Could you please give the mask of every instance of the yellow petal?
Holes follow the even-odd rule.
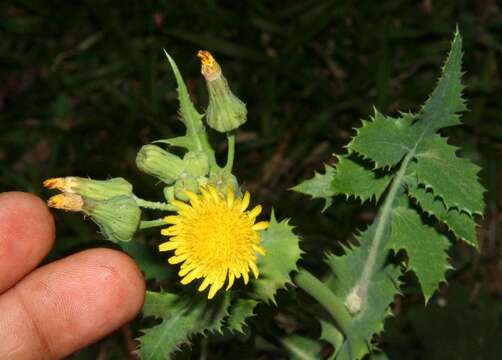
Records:
[[[181,284],[186,285],[190,283],[191,282],[196,279],[196,275],[195,277],[194,272],[193,272],[191,273],[190,273],[181,280]]]
[[[245,211],[249,205],[250,199],[250,193],[246,191],[241,201],[241,211]]]
[[[260,205],[256,205],[248,214],[248,216],[251,218],[255,218],[260,214],[262,210],[262,206]]]
[[[194,206],[199,204],[200,202],[199,198],[198,197],[195,193],[191,191],[185,190],[185,194],[187,195],[189,199],[191,204]]]
[[[211,195],[213,200],[216,202],[218,202],[220,199],[220,197],[216,189],[212,186],[208,186],[208,189]]]
[[[247,270],[243,271],[245,272],[242,272],[243,279],[245,284],[247,284],[249,280],[249,276]]]
[[[268,221],[262,221],[257,223],[252,226],[252,229],[256,231],[267,229],[269,226],[270,225]]]
[[[210,290],[209,289],[208,299],[212,299],[219,289],[221,288],[223,284],[221,282],[217,282],[212,284]]]
[[[168,242],[161,243],[158,247],[158,249],[160,252],[173,250],[177,248],[178,244],[174,242],[170,241],[166,241]]]
[[[249,261],[248,264],[250,268],[253,273],[254,276],[257,280],[259,273],[259,271],[254,261]]]
[[[233,190],[229,187],[227,189],[227,204],[228,208],[230,208],[232,207],[234,203],[235,197]]]
[[[252,246],[255,251],[264,256],[266,255],[266,251],[263,247],[256,245],[254,245]]]
[[[169,263],[174,265],[175,264],[181,263],[187,259],[187,255],[185,253],[184,255],[174,256],[170,257],[168,260]]]
[[[164,221],[168,224],[176,224],[180,222],[181,222],[181,218],[179,216],[175,215],[172,215],[164,217]]]
[[[211,283],[211,282],[210,278],[206,277],[203,281],[199,288],[198,289],[199,292],[201,292],[205,290]]]
[[[180,210],[191,210],[191,206],[181,201],[177,200],[173,200],[169,203],[171,204],[178,208]]]
[[[228,284],[226,288],[226,290],[228,290],[233,286],[235,277],[234,276],[232,272],[229,272],[228,279]]]

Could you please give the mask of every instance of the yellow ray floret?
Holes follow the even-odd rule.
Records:
[[[204,50],[200,50],[197,55],[201,60],[201,72],[207,81],[213,81],[221,76],[221,68],[220,66],[213,57],[210,52]]]
[[[260,205],[248,211],[250,196],[247,192],[242,198],[236,197],[233,191],[229,189],[225,195],[221,194],[213,186],[201,187],[201,194],[187,192],[190,203],[175,201],[171,202],[179,209],[177,215],[166,216],[165,220],[170,226],[160,231],[164,235],[169,236],[169,240],[159,245],[159,251],[175,251],[169,259],[170,264],[181,264],[179,274],[182,278],[181,283],[185,285],[197,279],[203,279],[199,287],[199,291],[203,291],[209,287],[208,299],[213,298],[217,291],[221,289],[228,279],[226,290],[230,289],[236,279],[243,278],[244,283],[249,282],[249,271],[257,278],[259,274],[259,270],[256,264],[257,260],[257,253],[265,256],[265,250],[260,245],[260,231],[266,229],[270,223],[265,221],[255,222],[262,209]]]

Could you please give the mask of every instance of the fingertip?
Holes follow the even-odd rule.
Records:
[[[38,333],[29,338],[40,340],[24,344],[27,348],[22,351],[26,354],[37,354],[41,347],[55,358],[61,358],[85,346],[98,340],[133,319],[139,312],[143,304],[145,291],[145,283],[139,268],[130,257],[123,253],[109,249],[91,249],[70,256],[40,268],[28,276],[14,288],[4,294],[5,299],[15,292],[27,314],[32,320]],[[29,356],[25,358],[37,358]]]
[[[55,227],[53,218],[48,208],[42,200],[34,195],[22,192],[7,192],[0,194],[0,293],[8,288],[26,274],[35,268],[51,249],[55,236]]]

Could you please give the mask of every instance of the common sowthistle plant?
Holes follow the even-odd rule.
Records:
[[[475,216],[484,212],[483,189],[477,178],[479,167],[457,156],[456,150],[437,130],[460,124],[460,113],[466,109],[462,96],[461,71],[461,38],[457,30],[450,52],[435,90],[418,113],[403,113],[398,117],[386,116],[376,111],[370,121],[365,121],[347,146],[347,154],[339,156],[336,166],[326,166],[325,172],[295,187],[296,191],[325,200],[325,208],[331,205],[333,196],[343,195],[364,201],[375,200],[379,207],[373,223],[357,235],[357,244],[344,246],[344,255],[327,254],[326,261],[331,271],[322,281],[307,271],[296,266],[301,254],[298,238],[287,221],[278,222],[272,213],[270,221],[259,221],[261,205],[250,208],[250,194],[242,191],[232,171],[234,160],[235,130],[246,122],[247,112],[246,105],[232,93],[219,65],[207,51],[200,51],[202,70],[209,93],[209,102],[205,114],[205,123],[218,132],[226,134],[228,142],[227,164],[220,166],[208,138],[202,115],[194,107],[177,66],[170,56],[166,53],[178,85],[179,115],[186,128],[185,136],[158,140],[141,148],[137,156],[138,168],[162,182],[165,200],[147,201],[136,196],[130,183],[121,178],[101,181],[74,177],[48,179],[44,186],[63,191],[48,200],[50,206],[66,210],[81,211],[97,223],[106,239],[117,242],[129,242],[138,230],[159,227],[168,240],[158,242],[158,250],[170,253],[168,263],[178,270],[181,285],[178,292],[147,292],[143,314],[158,318],[160,323],[144,330],[139,342],[138,354],[144,359],[167,359],[193,335],[217,331],[244,332],[245,324],[259,302],[274,303],[277,290],[291,283],[290,272],[297,271],[293,281],[321,305],[310,310],[318,315],[321,331],[320,339],[332,343],[334,350],[329,359],[356,360],[379,350],[373,336],[383,331],[385,319],[391,314],[390,307],[402,285],[402,275],[412,270],[418,278],[426,303],[444,280],[446,271],[451,268],[448,261],[449,238],[462,240],[477,249]],[[276,341],[294,358],[320,359],[321,344],[317,341],[297,334],[291,334]],[[169,213],[157,219],[144,219],[143,208]],[[172,146],[183,149],[183,157],[171,151]],[[438,231],[436,224],[445,224],[447,231]]]

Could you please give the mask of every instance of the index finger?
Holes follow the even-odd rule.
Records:
[[[54,220],[47,207],[43,201],[32,194],[20,192],[0,193],[0,294],[12,286],[23,277],[34,269],[47,254],[51,248],[54,241],[55,233]]]

